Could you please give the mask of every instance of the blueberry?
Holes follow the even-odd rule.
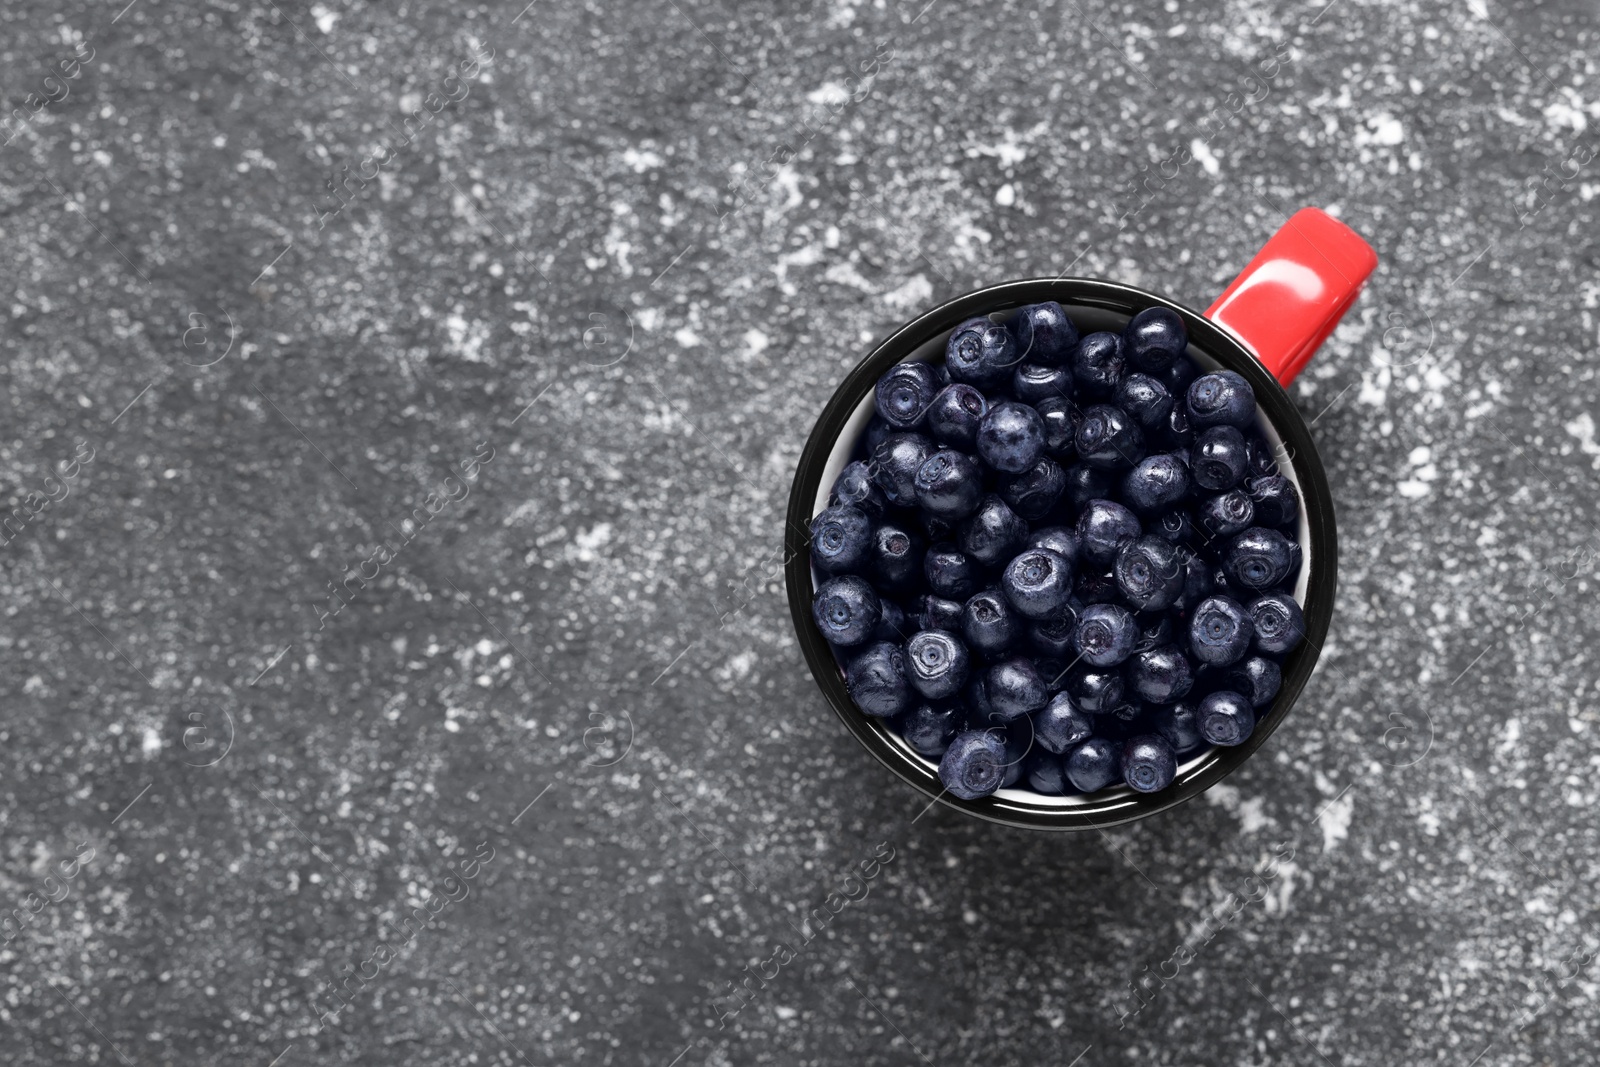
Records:
[[[1075,436],[1075,447],[1082,462],[1090,466],[1108,470],[1125,470],[1133,467],[1143,458],[1145,446],[1142,432],[1137,424],[1120,408],[1108,405],[1096,405],[1085,410]]]
[[[984,317],[968,319],[953,332],[947,343],[945,364],[952,381],[970,384],[982,388],[997,386],[1008,380],[1019,358],[1016,343],[1009,331]]]
[[[1224,690],[1210,693],[1200,701],[1196,715],[1202,737],[1211,744],[1222,746],[1236,746],[1247,740],[1255,727],[1255,716],[1248,701],[1239,693]]]
[[[975,513],[960,524],[957,539],[958,547],[968,556],[987,567],[999,566],[1019,549],[1027,533],[1027,523],[1008,507],[998,495],[990,494],[984,497]]]
[[[985,675],[984,686],[994,713],[1005,720],[1032,713],[1045,705],[1049,697],[1045,681],[1039,674],[1032,660],[1022,657],[1014,657],[993,665]]]
[[[816,589],[813,606],[813,619],[826,640],[837,646],[846,647],[861,644],[871,636],[881,617],[882,611],[878,595],[865,580],[854,576],[841,576],[828,579]]]
[[[1001,578],[1002,591],[1018,613],[1029,619],[1038,620],[1060,617],[1067,607],[1073,588],[1072,563],[1048,549],[1029,549],[1015,556],[1006,567]]]
[[[1229,425],[1208,427],[1197,435],[1192,450],[1191,467],[1194,480],[1201,488],[1217,492],[1225,491],[1237,485],[1245,476],[1248,462],[1244,437],[1237,428]]]
[[[989,701],[981,672],[974,672],[961,697],[961,703],[966,709],[965,728],[984,729],[1000,722]]]
[[[1051,397],[1070,399],[1073,393],[1073,378],[1068,368],[1028,362],[1019,365],[1013,375],[1012,390],[1018,400],[1028,404],[1033,404]]]
[[[846,505],[836,505],[821,512],[811,521],[811,558],[819,570],[831,573],[857,571],[863,567],[870,556],[872,545],[872,523],[866,513],[857,507]]]
[[[1122,496],[1130,507],[1144,514],[1162,513],[1184,498],[1190,488],[1190,471],[1179,456],[1167,453],[1148,456],[1122,478]]]
[[[1044,399],[1034,404],[1035,411],[1039,414],[1044,427],[1044,437],[1045,449],[1048,454],[1063,461],[1070,460],[1075,454],[1075,434],[1082,415],[1080,411],[1069,399],[1057,397]]]
[[[1057,302],[1051,301],[1022,307],[1006,322],[1016,340],[1020,356],[1032,362],[1054,365],[1067,361],[1080,338],[1076,326]]]
[[[1129,606],[1140,611],[1161,611],[1171,606],[1182,593],[1186,574],[1184,563],[1172,543],[1158,537],[1146,536],[1123,544],[1116,556],[1113,573],[1122,596]]]
[[[1118,742],[1100,737],[1092,737],[1075,748],[1067,756],[1064,763],[1066,777],[1073,786],[1085,793],[1097,792],[1120,779],[1121,746]]]
[[[929,594],[917,597],[910,620],[916,630],[942,630],[959,631],[965,605],[960,600],[948,599],[938,595]]]
[[[922,423],[926,411],[940,387],[937,373],[933,365],[923,362],[907,362],[896,365],[879,378],[875,391],[875,405],[878,415],[893,428],[901,432],[913,429]]]
[[[874,413],[871,417],[865,430],[863,436],[865,454],[870,457],[879,445],[897,432],[880,416]]]
[[[1081,464],[1076,464],[1067,470],[1066,486],[1064,499],[1074,512],[1081,512],[1091,500],[1108,497],[1112,487],[1112,475],[1107,471]]]
[[[1302,610],[1293,598],[1285,594],[1275,593],[1260,597],[1249,604],[1247,609],[1252,618],[1254,626],[1254,647],[1260,652],[1271,655],[1282,655],[1294,649],[1304,637],[1305,625]]]
[[[983,461],[996,470],[1016,474],[1022,473],[1037,463],[1044,450],[1044,424],[1037,411],[1025,404],[1003,401],[992,405],[980,423],[976,441],[976,448]]]
[[[1188,546],[1180,544],[1179,549],[1184,559],[1186,571],[1184,591],[1177,606],[1186,611],[1196,605],[1206,596],[1213,592],[1213,586],[1210,567]]]
[[[1189,646],[1194,657],[1202,663],[1217,666],[1227,666],[1243,658],[1249,648],[1254,632],[1251,616],[1237,601],[1225,596],[1213,595],[1200,602],[1191,617],[1189,629]]]
[[[1121,761],[1122,780],[1131,788],[1139,792],[1152,793],[1165,788],[1172,783],[1176,773],[1176,761],[1173,749],[1169,742],[1158,734],[1130,738],[1124,745]]]
[[[1071,363],[1074,377],[1089,394],[1096,396],[1110,396],[1123,376],[1126,364],[1126,357],[1122,340],[1119,335],[1107,332],[1096,332],[1084,336],[1072,352]]]
[[[1116,604],[1089,604],[1080,614],[1074,642],[1083,661],[1093,666],[1104,668],[1119,665],[1131,654],[1139,632],[1133,616],[1125,609]]]
[[[1161,613],[1153,615],[1148,614],[1135,617],[1140,631],[1135,646],[1135,653],[1141,653],[1174,643],[1177,631],[1169,614]]]
[[[1178,702],[1155,709],[1152,724],[1158,733],[1165,738],[1177,754],[1182,754],[1200,747],[1204,740],[1200,732],[1195,704]]]
[[[916,503],[928,513],[952,521],[963,519],[976,509],[984,494],[984,471],[975,457],[953,449],[941,448],[928,457],[918,468],[913,483]]]
[[[1187,543],[1194,535],[1194,527],[1188,511],[1170,510],[1163,513],[1152,526],[1152,533],[1176,545]]]
[[[929,759],[939,759],[948,748],[961,718],[961,708],[954,703],[938,704],[924,703],[914,707],[904,715],[900,722],[900,734],[915,752]]]
[[[1059,464],[1048,456],[1044,456],[1031,468],[1002,482],[998,494],[1019,516],[1031,521],[1038,521],[1051,511],[1062,496],[1066,486],[1066,474]]]
[[[905,667],[907,679],[915,690],[928,699],[940,699],[952,697],[964,687],[967,681],[970,663],[968,650],[955,633],[944,630],[926,630],[913,635],[905,644]]]
[[[880,443],[873,452],[872,471],[874,482],[883,493],[889,503],[901,507],[915,506],[915,478],[921,466],[936,451],[932,441],[922,434],[893,434]]]
[[[1154,430],[1164,425],[1175,404],[1172,395],[1160,381],[1142,373],[1132,373],[1123,378],[1114,392],[1114,404],[1129,415],[1146,431]]]
[[[1200,369],[1193,359],[1182,355],[1160,376],[1174,398],[1185,397],[1189,386],[1201,373]],[[1177,409],[1182,410],[1186,405],[1179,404]]]
[[[1007,757],[1004,741],[998,730],[968,731],[955,736],[941,759],[939,773],[943,786],[960,799],[972,800],[991,794],[999,788],[1006,773]]]
[[[1168,369],[1183,355],[1187,345],[1186,327],[1178,314],[1166,308],[1152,307],[1137,313],[1124,328],[1122,336],[1129,361],[1136,369],[1149,373],[1159,373]]]
[[[847,465],[834,483],[830,498],[831,504],[858,507],[872,519],[882,518],[887,508],[887,501],[880,489],[874,484],[871,467],[867,462],[858,460]]]
[[[1071,659],[1076,654],[1074,641],[1078,612],[1069,599],[1069,605],[1060,615],[1032,623],[1028,628],[1028,636],[1033,648],[1043,655],[1053,660]],[[1054,681],[1058,671],[1046,678],[1048,682]]]
[[[1187,405],[1190,424],[1197,430],[1217,425],[1229,425],[1240,428],[1249,428],[1255,421],[1255,400],[1252,388],[1244,378],[1235,372],[1224,370],[1200,376],[1189,385],[1187,392]]]
[[[908,631],[908,625],[906,613],[902,607],[891,600],[880,597],[880,619],[870,638],[871,641],[886,641],[898,643],[905,641]]]
[[[917,519],[929,542],[936,543],[948,542],[954,534],[956,526],[955,522],[918,510],[915,514]]]
[[[852,699],[864,713],[877,717],[888,717],[898,714],[907,707],[911,694],[905,672],[905,657],[901,648],[892,642],[878,642],[868,646],[850,659],[845,670],[846,685]]]
[[[1129,509],[1120,504],[1104,499],[1092,499],[1084,506],[1078,520],[1076,531],[1082,555],[1088,562],[1103,567],[1111,565],[1122,545],[1138,538],[1143,533],[1139,521]]]
[[[1090,737],[1095,730],[1091,719],[1073,704],[1069,695],[1065,693],[1058,693],[1049,700],[1047,704],[1033,715],[1034,734],[1037,745],[1048,753],[1062,754]]]
[[[1265,591],[1278,586],[1291,577],[1298,568],[1299,559],[1298,546],[1292,544],[1279,532],[1253,526],[1237,536],[1223,553],[1223,566],[1230,580],[1243,589],[1254,591]]]
[[[1299,515],[1299,498],[1292,482],[1279,475],[1266,475],[1250,478],[1246,481],[1245,490],[1253,503],[1256,522],[1264,526],[1283,527],[1297,522]]]
[[[1085,605],[1116,603],[1122,597],[1113,573],[1097,573],[1090,570],[1080,573],[1074,585],[1073,596]]]
[[[1028,754],[1024,764],[1025,777],[1029,785],[1035,792],[1045,795],[1060,795],[1065,793],[1069,787],[1064,771],[1064,763],[1060,756],[1036,748]]]
[[[1164,420],[1159,431],[1152,435],[1164,443],[1166,447],[1173,448],[1192,445],[1195,437],[1195,432],[1189,421],[1185,406],[1176,405]]]
[[[944,387],[934,398],[927,410],[924,421],[925,430],[939,443],[966,450],[974,449],[978,426],[988,410],[988,404],[982,392],[970,385],[954,383]]]
[[[1023,622],[1005,597],[997,591],[986,590],[971,597],[964,606],[960,631],[969,648],[987,656],[995,656],[1005,652],[1018,642],[1023,632]]]
[[[1248,467],[1250,475],[1257,477],[1266,477],[1280,474],[1278,460],[1271,447],[1261,436],[1251,436],[1247,442]]]
[[[1125,702],[1126,691],[1123,676],[1119,671],[1099,671],[1085,668],[1073,672],[1069,675],[1065,689],[1079,709],[1090,715],[1105,714]]]
[[[952,544],[940,543],[929,548],[924,558],[924,574],[929,590],[941,597],[964,600],[978,589],[978,567],[973,561]]]
[[[1166,704],[1179,700],[1189,692],[1194,680],[1192,668],[1187,657],[1175,646],[1169,644],[1149,651],[1135,653],[1125,671],[1128,683],[1139,698],[1154,704]]]
[[[1000,788],[1009,788],[1021,781],[1025,773],[1028,755],[1035,749],[1031,720],[1026,715],[1002,724],[998,731],[1002,734],[1006,762]]]
[[[1246,698],[1255,709],[1271,703],[1281,686],[1281,670],[1276,662],[1260,656],[1251,656],[1230,667],[1225,676],[1225,684],[1229,690],[1237,692]]]
[[[1079,554],[1079,540],[1075,531],[1071,528],[1063,526],[1050,526],[1035,529],[1027,536],[1026,548],[1042,548],[1053,552],[1065,559],[1070,564],[1076,564]]]
[[[1197,529],[1200,537],[1207,542],[1231,538],[1250,526],[1255,519],[1254,504],[1242,489],[1233,489],[1203,500],[1196,510]]]
[[[867,571],[879,588],[894,591],[908,591],[920,582],[922,547],[917,537],[890,524],[882,524],[873,531],[871,553]]]

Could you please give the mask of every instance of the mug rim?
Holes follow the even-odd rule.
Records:
[[[1217,784],[1244,763],[1282,723],[1314,670],[1332,618],[1337,578],[1337,534],[1331,493],[1311,432],[1284,389],[1238,337],[1191,308],[1139,287],[1088,278],[1038,278],[994,284],[953,298],[904,323],[855,364],[824,406],[802,450],[791,489],[785,533],[786,586],[792,620],[809,670],[836,716],[876,760],[931,801],[984,820],[1014,827],[1063,831],[1103,829],[1145,818],[1182,804]],[[1132,793],[1066,807],[1037,806],[993,795],[969,801],[950,795],[934,773],[889,741],[887,722],[864,715],[851,700],[833,651],[813,622],[809,527],[823,471],[850,417],[886,370],[965,320],[1051,300],[1130,316],[1151,307],[1167,308],[1182,317],[1192,346],[1250,382],[1260,408],[1288,451],[1308,523],[1308,541],[1303,548],[1308,574],[1304,603],[1305,640],[1283,660],[1280,690],[1244,745],[1212,748],[1167,788],[1152,794]]]

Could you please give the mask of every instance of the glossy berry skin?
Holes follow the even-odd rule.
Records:
[[[1083,668],[1069,674],[1065,690],[1079,709],[1090,715],[1098,715],[1108,713],[1125,702],[1126,690],[1122,674],[1117,670],[1105,671]]]
[[[938,596],[963,601],[978,590],[978,571],[976,563],[952,544],[940,543],[929,548],[924,558],[924,575],[929,589]]]
[[[1281,473],[1276,455],[1265,439],[1259,436],[1251,436],[1247,441],[1247,449],[1249,474],[1254,477],[1276,476]]]
[[[1047,659],[1069,661],[1076,656],[1074,638],[1077,622],[1078,608],[1069,600],[1068,605],[1059,616],[1034,622],[1027,629],[1028,640],[1034,650]],[[1054,682],[1057,672],[1046,677],[1047,683]]]
[[[1259,527],[1253,527],[1236,536],[1223,554],[1222,563],[1229,580],[1244,591],[1265,591],[1281,585],[1297,571],[1299,562],[1298,546],[1291,544],[1280,532]]]
[[[1130,607],[1140,611],[1162,611],[1172,606],[1182,593],[1186,575],[1184,563],[1173,545],[1160,537],[1146,536],[1126,543],[1119,549],[1113,567],[1113,574],[1123,598]]]
[[[1131,738],[1124,743],[1121,761],[1121,769],[1124,782],[1135,791],[1146,793],[1157,792],[1171,784],[1175,777],[1177,766],[1173,748],[1167,740],[1157,733]]]
[[[1007,758],[1004,741],[999,730],[968,731],[957,734],[940,760],[939,773],[943,786],[960,799],[973,800],[992,794],[999,788],[1006,774]]]
[[[1005,721],[1037,711],[1045,705],[1049,698],[1049,693],[1032,660],[1024,657],[1014,657],[993,665],[985,675],[984,686],[993,712]]]
[[[1067,609],[1073,587],[1073,568],[1070,562],[1048,549],[1029,549],[1015,556],[1005,568],[1000,582],[1003,593],[1020,615],[1035,621],[1060,617]]]
[[[1075,464],[1067,470],[1066,489],[1062,498],[1074,512],[1081,512],[1091,500],[1110,497],[1114,479],[1110,472],[1080,464]]]
[[[1271,703],[1281,686],[1281,670],[1276,662],[1260,656],[1250,656],[1231,666],[1225,676],[1227,688],[1244,696],[1255,709]]]
[[[1255,420],[1255,400],[1252,387],[1242,376],[1232,371],[1223,370],[1200,376],[1189,385],[1186,396],[1189,422],[1198,431],[1215,425],[1229,425],[1238,428],[1249,428]]]
[[[866,455],[871,456],[879,445],[896,432],[882,417],[874,413],[871,417],[863,434],[863,438]]]
[[[871,466],[867,462],[858,460],[846,465],[834,483],[830,499],[832,504],[858,507],[874,520],[881,519],[887,510],[887,499],[873,481]]]
[[[1169,612],[1152,615],[1148,614],[1137,616],[1135,621],[1139,623],[1140,633],[1135,645],[1135,653],[1147,652],[1160,647],[1174,643],[1177,632]]]
[[[1143,533],[1138,519],[1129,509],[1118,503],[1103,499],[1095,499],[1087,502],[1079,517],[1076,530],[1082,556],[1088,563],[1102,567],[1110,566],[1123,544],[1137,539]]]
[[[1209,427],[1198,434],[1192,447],[1190,465],[1195,483],[1201,488],[1215,492],[1221,492],[1231,489],[1242,481],[1247,471],[1248,461],[1244,437],[1236,427],[1224,425]]]
[[[869,640],[873,642],[886,641],[898,644],[904,641],[908,633],[913,632],[917,627],[909,626],[905,610],[892,600],[880,597],[880,619]]]
[[[956,632],[960,630],[965,604],[959,600],[945,598],[934,594],[926,594],[916,598],[907,621],[911,629],[903,631],[902,637],[911,630],[947,630]]]
[[[1045,706],[1033,715],[1034,736],[1036,745],[1045,751],[1059,755],[1088,739],[1094,733],[1094,725],[1091,718],[1075,707],[1067,693],[1059,693],[1050,698]]]
[[[1120,759],[1121,755],[1121,743],[1102,737],[1093,737],[1079,745],[1068,754],[1064,763],[1066,777],[1073,786],[1081,792],[1090,793],[1096,792],[1121,779]]]
[[[1195,510],[1197,527],[1200,536],[1207,541],[1226,541],[1249,527],[1256,520],[1253,502],[1243,490],[1237,488],[1209,497],[1202,501]]]
[[[1121,478],[1122,497],[1129,507],[1142,514],[1162,516],[1189,493],[1191,486],[1189,470],[1180,457],[1166,452],[1146,457]]]
[[[1253,731],[1256,721],[1254,713],[1245,697],[1235,692],[1223,690],[1209,694],[1200,701],[1196,715],[1201,734],[1205,741],[1215,745],[1230,747],[1244,743]]]
[[[924,418],[924,429],[938,443],[968,451],[974,448],[979,424],[988,411],[988,402],[980,390],[965,383],[953,383],[944,387],[932,400]]]
[[[1176,404],[1159,429],[1150,435],[1152,439],[1160,442],[1162,446],[1171,449],[1191,446],[1195,438],[1195,432],[1189,423],[1186,408],[1183,404]]]
[[[1008,507],[998,495],[990,494],[983,498],[976,512],[960,524],[957,531],[957,544],[962,552],[984,566],[993,567],[999,566],[1009,559],[1020,547],[1027,534],[1027,523]]]
[[[989,702],[983,679],[983,672],[973,672],[971,679],[962,694],[961,701],[966,710],[965,728],[976,729],[984,729],[997,725],[1000,721]]]
[[[1155,730],[1168,741],[1176,754],[1181,755],[1200,747],[1204,740],[1199,730],[1196,706],[1182,701],[1157,708],[1152,717],[1152,724]]]
[[[982,316],[962,323],[951,335],[946,346],[946,368],[952,381],[969,384],[982,389],[989,389],[1009,380],[1019,357],[1015,340],[1008,330]]]
[[[813,618],[824,638],[835,646],[846,647],[858,645],[868,640],[879,622],[882,612],[879,597],[870,584],[857,576],[839,576],[827,580],[816,589],[813,605]]]
[[[845,670],[846,685],[852,699],[864,713],[877,717],[889,717],[900,713],[909,705],[911,690],[905,674],[905,655],[898,645],[888,642],[878,642],[869,645],[850,659]]]
[[[1266,655],[1283,655],[1296,648],[1304,637],[1305,625],[1302,609],[1293,598],[1285,594],[1276,593],[1263,596],[1251,601],[1247,609],[1253,620],[1255,650]]]
[[[970,665],[968,650],[955,633],[944,630],[926,630],[913,635],[905,644],[905,671],[907,679],[913,688],[925,698],[936,700],[953,697],[967,684]]]
[[[900,722],[900,733],[913,750],[928,759],[939,759],[947,750],[961,720],[962,709],[955,703],[923,703],[915,706],[903,716]]]
[[[915,478],[921,466],[936,451],[932,441],[920,433],[893,434],[878,445],[873,453],[872,472],[874,482],[890,504],[900,507],[915,507]]]
[[[1075,447],[1081,462],[1090,466],[1110,471],[1131,469],[1143,458],[1145,450],[1143,434],[1137,423],[1118,407],[1107,405],[1096,405],[1085,410],[1074,439]]]
[[[1081,419],[1081,411],[1071,400],[1056,397],[1043,399],[1034,404],[1035,411],[1039,414],[1044,428],[1045,449],[1048,454],[1065,462],[1075,457],[1075,438],[1077,427]]]
[[[1211,596],[1200,602],[1191,616],[1189,628],[1189,646],[1191,654],[1201,663],[1216,666],[1228,666],[1243,658],[1247,652],[1254,634],[1254,626],[1250,615],[1237,601],[1225,596]]]
[[[1079,341],[1079,333],[1076,326],[1057,302],[1049,302],[1024,306],[1006,323],[1015,338],[1019,355],[1030,362],[1052,365],[1059,365],[1069,360],[1072,351]]]
[[[1169,510],[1161,514],[1151,528],[1152,533],[1176,545],[1188,542],[1194,535],[1194,525],[1188,512],[1181,510]]]
[[[1059,464],[1048,456],[1043,456],[1032,468],[1003,482],[998,494],[1017,514],[1029,521],[1039,521],[1047,515],[1060,499],[1066,487],[1066,474]]]
[[[1059,366],[1050,366],[1038,363],[1026,362],[1019,365],[1013,375],[1012,390],[1018,400],[1031,405],[1048,398],[1071,398],[1074,390],[1072,374],[1069,369]]]
[[[1044,424],[1037,411],[1025,404],[1003,401],[993,405],[981,421],[976,438],[976,448],[982,460],[995,470],[1019,475],[1038,462],[1044,451]]]
[[[811,559],[819,570],[830,573],[841,573],[861,570],[869,558],[872,546],[872,521],[865,512],[855,506],[837,505],[820,512],[811,522]]]
[[[867,572],[878,588],[895,592],[908,591],[920,580],[922,548],[919,538],[890,524],[882,524],[873,531],[871,554]]]
[[[1121,336],[1107,332],[1096,332],[1084,336],[1072,352],[1071,364],[1074,377],[1086,393],[1092,396],[1110,397],[1126,371],[1126,359]]]
[[[1070,564],[1076,564],[1079,556],[1079,540],[1075,530],[1064,526],[1048,526],[1034,529],[1027,537],[1026,547],[1047,549],[1062,557]]]
[[[1179,398],[1186,397],[1188,387],[1201,373],[1199,366],[1190,358],[1183,356],[1178,359],[1160,376],[1174,397]],[[1177,405],[1178,410],[1184,410],[1186,406],[1183,402]]]
[[[1193,683],[1193,672],[1188,659],[1176,646],[1169,644],[1147,651],[1134,653],[1124,671],[1129,685],[1139,699],[1154,704],[1168,704],[1181,699],[1188,693]]]
[[[1259,525],[1271,527],[1283,527],[1298,522],[1300,504],[1298,494],[1293,485],[1288,479],[1279,475],[1268,475],[1249,478],[1245,484],[1245,490],[1254,505],[1255,520]]]
[[[914,361],[898,364],[880,377],[875,390],[875,405],[878,415],[895,430],[903,432],[911,430],[922,424],[926,410],[941,386],[937,370],[932,364]]]
[[[1161,373],[1171,367],[1185,351],[1187,344],[1186,328],[1178,315],[1169,309],[1156,307],[1139,312],[1128,322],[1122,333],[1125,348],[1130,365],[1137,370],[1152,374]]]
[[[1165,386],[1158,380],[1142,373],[1130,373],[1123,378],[1114,392],[1114,404],[1128,414],[1147,432],[1163,426],[1174,406],[1174,399]]]
[[[983,591],[970,598],[964,606],[961,625],[961,634],[969,649],[982,655],[992,657],[1005,653],[1018,643],[1023,634],[1024,623],[1004,596],[997,591]]]
[[[984,472],[977,459],[966,453],[947,448],[936,451],[925,460],[917,470],[913,484],[916,504],[930,514],[949,521],[957,521],[968,516],[976,509],[984,494]]]
[[[1035,792],[1045,795],[1063,795],[1070,787],[1064,772],[1064,763],[1060,756],[1036,748],[1029,752],[1024,762],[1024,776],[1030,788]]]
[[[1101,668],[1114,667],[1128,658],[1138,638],[1139,630],[1132,615],[1126,609],[1114,604],[1090,604],[1080,614],[1075,639],[1077,650],[1085,663]]]

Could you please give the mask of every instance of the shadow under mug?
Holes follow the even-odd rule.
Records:
[[[786,586],[794,625],[810,671],[843,724],[879,762],[933,801],[992,822],[1033,829],[1076,830],[1104,828],[1146,817],[1184,802],[1215,784],[1242,764],[1280,726],[1312,672],[1330,623],[1336,586],[1337,542],[1333,502],[1310,431],[1284,391],[1355,300],[1378,257],[1351,229],[1316,208],[1304,208],[1291,217],[1203,315],[1150,291],[1104,281],[1072,278],[1007,282],[963,295],[908,321],[855,366],[824,408],[801,454],[790,496],[786,528]],[[1132,316],[1150,307],[1166,307],[1181,316],[1189,333],[1188,353],[1203,370],[1228,369],[1241,374],[1253,388],[1265,437],[1275,450],[1282,473],[1296,484],[1302,503],[1298,537],[1305,556],[1294,593],[1306,617],[1306,639],[1283,661],[1281,689],[1242,746],[1204,748],[1181,762],[1174,783],[1159,792],[1144,795],[1121,785],[1091,794],[1054,797],[1012,787],[975,800],[958,799],[943,788],[934,762],[914,752],[885,721],[860,712],[848,695],[840,665],[811,617],[816,577],[809,560],[809,521],[826,506],[833,482],[850,460],[873,412],[875,383],[886,370],[901,361],[941,359],[951,330],[971,317],[988,316],[999,322],[1017,307],[1046,301],[1059,302],[1083,332],[1121,329]]]

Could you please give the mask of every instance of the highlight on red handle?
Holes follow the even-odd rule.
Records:
[[[1236,334],[1285,387],[1291,383],[1346,313],[1378,261],[1375,251],[1352,230],[1319,209],[1306,207],[1295,213],[1264,246],[1207,311],[1205,316]]]

